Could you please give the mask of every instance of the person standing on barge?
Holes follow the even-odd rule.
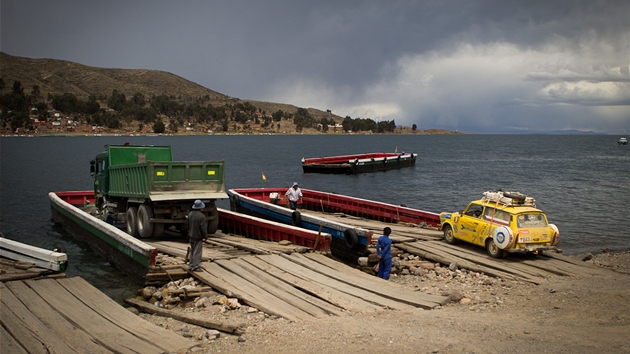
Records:
[[[190,256],[188,268],[189,271],[201,271],[200,265],[202,257],[202,247],[203,241],[207,236],[207,226],[206,215],[202,212],[206,205],[200,200],[196,200],[191,208],[193,209],[188,216],[188,231],[190,246]]]
[[[294,182],[292,187],[285,193],[285,198],[289,200],[289,202],[291,210],[296,210],[298,202],[301,202],[303,195],[299,187],[297,182]]]

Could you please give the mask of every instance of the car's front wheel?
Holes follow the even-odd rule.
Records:
[[[454,236],[453,231],[450,225],[445,225],[444,230],[444,237],[445,241],[449,244],[455,244],[457,243],[457,239]]]
[[[504,251],[497,246],[493,239],[489,238],[486,241],[486,248],[487,252],[491,257],[496,258],[502,258],[504,255]]]

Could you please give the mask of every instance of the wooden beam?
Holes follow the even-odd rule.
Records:
[[[149,303],[132,298],[127,298],[124,302],[139,309],[144,312],[170,318],[209,329],[215,329],[227,333],[236,334],[240,334],[244,333],[244,324],[236,325],[227,324],[205,319],[201,319],[182,313],[175,312],[175,311],[157,307]]]

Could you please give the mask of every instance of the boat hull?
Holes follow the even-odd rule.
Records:
[[[228,191],[231,208],[234,211],[243,213],[306,229],[324,232],[331,235],[330,250],[333,256],[353,262],[359,258],[367,254],[367,248],[371,243],[372,234],[370,231],[341,223],[335,222],[299,211],[294,211],[284,206],[271,203],[262,199],[254,198],[247,195],[249,190],[235,190],[233,189]],[[262,197],[266,195],[269,201],[269,193],[278,193],[284,190],[271,188],[255,189],[257,197]],[[240,192],[246,192],[242,195]]]
[[[344,174],[355,174],[384,171],[388,170],[414,166],[416,161],[417,154],[377,153],[372,153],[368,154],[364,154],[348,155],[319,158],[306,158],[302,160],[303,173]]]
[[[292,244],[306,247],[321,251],[330,251],[331,235],[324,232],[319,232],[291,226],[263,219],[222,209],[218,209],[220,223],[220,227],[223,233],[232,233],[251,238],[278,242],[284,240],[290,241]]]
[[[49,198],[51,202],[51,212],[55,222],[62,224],[74,237],[89,244],[92,249],[135,281],[139,283],[145,283],[145,279],[150,267],[154,266],[158,250],[146,244],[111,225],[97,218],[81,209],[85,205],[93,205],[95,200],[92,191],[82,191],[78,192],[49,192]]]
[[[321,227],[323,232],[331,233],[332,238],[330,248],[332,254],[336,257],[353,261],[366,254],[367,247],[371,244],[372,235],[370,231],[341,223],[324,219],[308,213],[309,209],[330,213],[340,213],[390,223],[402,222],[439,228],[439,214],[419,210],[390,204],[330,193],[302,189],[303,197],[301,207],[296,213],[287,207],[287,203],[283,198],[286,189],[278,188],[255,188],[251,189],[232,189],[228,191],[232,210],[253,215],[282,223],[318,231]],[[356,236],[356,244],[352,239]]]

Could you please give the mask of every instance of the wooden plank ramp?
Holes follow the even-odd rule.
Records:
[[[0,297],[1,349],[3,353],[157,353],[185,351],[193,347],[195,343],[176,334],[143,320],[122,307],[81,278],[71,278],[14,281],[0,284]]]
[[[448,297],[431,295],[408,290],[335,261],[321,254],[313,253],[304,254],[298,253],[287,254],[286,253],[256,255],[234,259],[225,259],[201,263],[202,272],[190,272],[199,280],[228,296],[235,297],[245,304],[255,307],[262,311],[294,321],[307,320],[329,316],[345,316],[354,312],[376,312],[388,309],[403,310],[418,308],[431,309],[444,304],[448,301]]]
[[[511,280],[520,280],[540,285],[544,279],[554,275],[564,276],[595,275],[605,274],[607,271],[587,263],[576,261],[564,255],[547,252],[537,255],[529,255],[511,254],[506,258],[495,259],[487,255],[484,248],[460,242],[454,245],[447,244],[443,240],[443,232],[427,228],[421,228],[411,224],[393,224],[336,213],[332,214],[308,210],[302,213],[312,213],[322,218],[368,229],[375,234],[371,241],[375,244],[384,227],[391,227],[393,247],[428,260],[446,265],[456,263],[459,268],[477,272],[482,272],[488,275]],[[374,252],[374,248],[370,247],[367,251]]]

